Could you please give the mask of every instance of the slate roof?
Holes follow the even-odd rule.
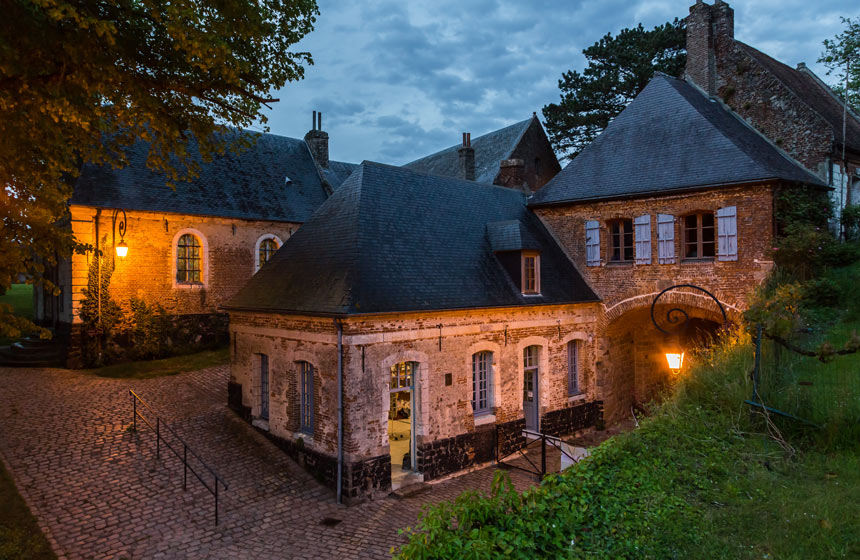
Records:
[[[604,131],[557,175],[532,197],[530,204],[534,206],[567,202],[615,198],[775,179],[825,186],[820,180],[768,141],[720,103],[709,99],[686,81],[657,74],[623,112],[615,118]]]
[[[537,117],[533,117],[476,138],[471,139],[471,145],[475,151],[475,181],[483,183],[492,184],[499,172],[501,161],[509,158],[530,125]],[[459,178],[459,159],[458,150],[463,144],[458,144],[406,164],[403,167],[416,171],[447,177]]]
[[[372,162],[363,162],[307,223],[302,226],[255,276],[226,304],[224,308],[320,315],[341,315],[371,313],[420,311],[598,301],[594,294],[536,216],[527,209],[525,195],[520,191],[461,180],[434,176]],[[487,232],[488,223],[517,219],[541,249],[541,296],[522,296],[492,250]]]
[[[330,160],[328,169],[321,169],[324,177],[326,179],[333,189],[335,189],[340,186],[353,171],[359,167],[359,164],[350,163]]]
[[[842,144],[843,104],[834,95],[832,91],[808,70],[804,71],[793,68],[778,61],[766,54],[740,41],[734,41],[738,46],[780,81],[799,98],[823,118],[833,128],[834,136],[837,143]],[[849,111],[847,115],[846,126],[846,147],[853,150],[860,152],[860,120]]]
[[[241,153],[228,153],[202,165],[200,176],[191,182],[180,183],[173,189],[167,186],[165,176],[146,168],[148,144],[140,140],[128,149],[128,165],[121,169],[85,164],[75,185],[71,203],[91,206],[236,218],[294,222],[305,222],[328,197],[308,147],[303,140],[270,134],[261,134],[254,145]],[[351,164],[333,162],[332,170],[325,178],[336,188],[345,178]]]
[[[487,235],[493,252],[515,251],[528,250],[540,250],[540,244],[531,233],[526,225],[519,220],[507,220],[503,221],[493,222],[487,224]]]

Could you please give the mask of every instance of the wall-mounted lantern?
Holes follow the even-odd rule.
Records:
[[[683,366],[685,352],[679,341],[679,335],[685,334],[689,321],[689,316],[687,312],[677,307],[670,308],[666,314],[666,323],[672,327],[668,330],[660,326],[655,317],[655,308],[659,299],[666,293],[672,290],[683,288],[689,288],[700,291],[710,297],[717,305],[722,315],[724,328],[728,321],[724,307],[716,297],[708,291],[698,286],[690,284],[672,285],[662,291],[652,301],[650,313],[652,322],[659,331],[666,335],[669,340],[665,344],[665,355],[670,371],[677,376]]]
[[[123,258],[128,254],[128,246],[124,241],[124,236],[127,226],[127,217],[125,211],[122,209],[116,209],[113,214],[113,243],[118,257]],[[117,227],[118,227],[121,239],[119,243],[116,243],[116,237]],[[121,211],[122,217],[117,224],[117,219]]]

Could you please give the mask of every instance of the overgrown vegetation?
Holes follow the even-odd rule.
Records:
[[[5,345],[18,338],[22,331],[27,331],[27,325],[23,321],[28,321],[32,320],[33,314],[33,286],[28,284],[14,284],[0,296],[0,305],[11,319],[10,324],[20,318],[22,322],[16,327],[9,332],[16,336],[4,336],[0,333],[0,345]]]
[[[204,324],[186,325],[179,319],[171,315],[159,304],[149,304],[141,298],[131,297],[128,301],[118,302],[111,297],[110,284],[115,262],[109,252],[105,253],[92,259],[88,273],[88,285],[82,291],[80,316],[88,334],[82,354],[85,367],[98,367],[123,362],[158,359],[216,348],[224,342],[220,336],[205,336]]]
[[[116,364],[95,369],[89,370],[89,372],[101,377],[124,379],[144,379],[175,375],[186,372],[194,371],[225,364],[229,362],[229,348],[225,347],[215,350],[211,350],[163,359]]]
[[[776,356],[765,354],[763,374],[770,384],[762,388],[764,395],[821,426],[817,428],[776,414],[765,414],[743,403],[751,397],[754,348],[748,327],[739,326],[709,349],[698,352],[666,401],[654,406],[653,415],[632,432],[608,440],[578,465],[519,495],[499,472],[489,495],[471,492],[427,510],[416,527],[408,530],[409,542],[396,552],[401,559],[450,558],[817,558],[860,556],[860,533],[857,529],[856,505],[860,499],[860,354],[835,357],[829,364],[782,350],[775,368]],[[758,305],[787,305],[788,329],[798,344],[841,343],[860,327],[860,291],[856,290],[860,265],[818,269],[812,277],[802,281],[782,270],[758,295]],[[766,377],[776,370],[783,375]]]
[[[46,560],[57,559],[46,539],[40,530],[35,519],[17,490],[11,478],[1,462],[0,465],[0,560]]]

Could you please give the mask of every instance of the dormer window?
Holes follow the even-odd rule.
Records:
[[[523,251],[521,258],[521,269],[522,273],[521,282],[522,294],[540,294],[540,255],[536,252],[527,252]]]

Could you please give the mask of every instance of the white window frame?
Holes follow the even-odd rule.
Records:
[[[541,295],[540,270],[540,255],[538,252],[530,251],[523,251],[521,254],[521,290],[523,295]],[[534,290],[526,290],[526,260],[530,258],[534,258]]]
[[[283,243],[279,236],[269,233],[261,236],[257,239],[254,250],[254,268],[253,272],[255,273],[260,270],[261,265],[259,255],[260,247],[265,240],[271,239],[277,242],[277,249],[280,249],[283,245]]]
[[[472,401],[473,414],[476,416],[488,414],[492,413],[494,404],[493,401],[493,368],[494,352],[487,350],[482,350],[472,354]],[[484,386],[483,390],[485,398],[481,399],[479,397],[481,390],[479,386],[480,381],[479,376],[480,371],[479,367],[482,359],[484,368]],[[481,407],[480,404],[481,400],[485,401],[485,406]]]

